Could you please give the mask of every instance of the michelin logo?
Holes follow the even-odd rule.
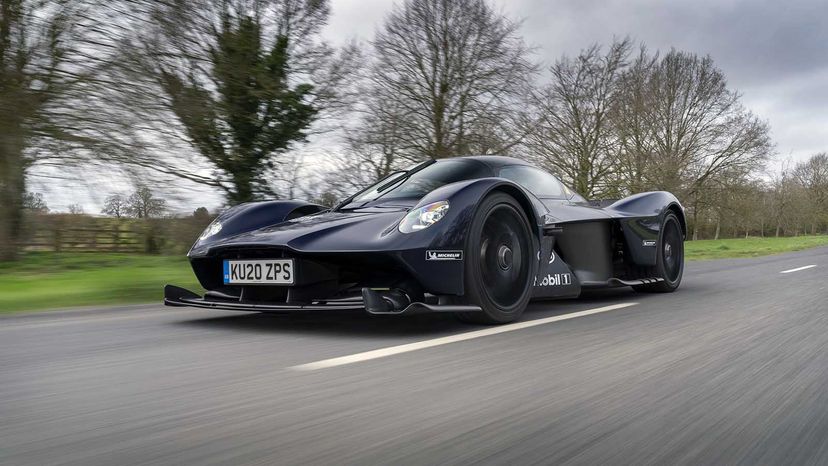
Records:
[[[534,285],[543,287],[550,286],[566,286],[572,284],[571,275],[570,273],[558,273],[554,274],[549,274],[545,277],[538,283],[538,277],[535,277],[535,281]]]
[[[426,253],[426,260],[433,261],[457,261],[462,260],[462,251],[458,250],[456,251],[440,250],[434,251],[429,249]]]

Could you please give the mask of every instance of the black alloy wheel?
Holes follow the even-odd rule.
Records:
[[[651,292],[673,292],[678,288],[682,280],[684,265],[684,240],[681,226],[678,219],[674,213],[670,212],[664,217],[657,245],[657,262],[655,268],[655,276],[662,279],[662,281],[646,285],[640,285],[633,287],[636,291]]]
[[[535,247],[527,217],[522,208],[512,196],[498,192],[487,197],[481,204],[473,220],[466,248],[465,283],[467,303],[479,305],[484,312],[459,313],[460,320],[490,324],[509,322],[518,319],[525,309],[531,294],[531,280],[534,267],[533,259]]]

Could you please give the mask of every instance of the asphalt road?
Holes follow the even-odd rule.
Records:
[[[421,316],[402,319],[369,317],[358,314],[279,316],[156,307],[120,310],[32,315],[0,319],[0,463],[9,465],[250,464],[533,464],[828,464],[828,248],[765,258],[690,263],[681,290],[671,295],[645,295],[622,289],[580,300],[534,303],[522,321],[544,319],[540,325],[509,327],[497,333],[457,323],[450,316]],[[779,272],[809,265],[817,266],[785,274]],[[602,312],[608,305],[638,303]]]

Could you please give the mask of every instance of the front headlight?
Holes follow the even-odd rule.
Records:
[[[448,201],[441,201],[429,204],[411,211],[405,216],[399,226],[399,231],[403,233],[409,233],[425,229],[437,222],[445,216],[449,209],[449,205]]]
[[[213,236],[218,233],[222,230],[222,224],[218,220],[214,220],[203,232],[199,238],[200,242],[208,238]]]

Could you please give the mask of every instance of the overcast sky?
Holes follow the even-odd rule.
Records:
[[[573,55],[593,43],[607,44],[615,37],[629,36],[652,50],[678,49],[711,56],[728,78],[730,87],[741,92],[746,106],[770,123],[779,159],[771,165],[778,168],[784,159],[801,160],[815,153],[828,150],[828,0],[741,0],[622,0],[492,0],[509,17],[523,20],[522,31],[528,43],[537,47],[537,59],[548,65],[564,54]],[[325,35],[332,43],[343,43],[353,39],[368,41],[393,5],[393,0],[332,0],[332,13]],[[69,203],[80,202],[91,213],[98,213],[104,195],[124,188],[124,183],[116,178],[105,182],[101,180],[90,186],[81,181],[59,184],[42,179],[34,181],[34,189],[43,191],[52,210],[66,210]],[[176,183],[181,187],[181,205],[191,206],[193,196],[197,196],[201,204],[213,208],[222,203],[220,194]]]
[[[494,0],[495,4],[510,17],[523,20],[522,30],[527,42],[538,47],[538,59],[549,65],[563,54],[574,55],[592,43],[607,44],[615,37],[629,36],[637,42],[643,42],[652,50],[678,49],[711,56],[728,78],[731,87],[741,91],[745,105],[770,123],[780,157],[799,159],[828,149],[828,0],[684,0]],[[368,41],[393,4],[392,0],[332,0],[332,16],[326,34],[332,41],[341,41],[354,36]]]

